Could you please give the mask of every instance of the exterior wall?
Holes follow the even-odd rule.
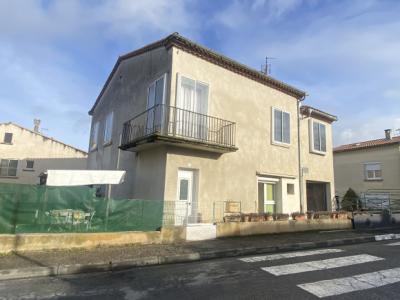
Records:
[[[38,176],[43,172],[49,169],[86,169],[86,160],[87,154],[84,152],[64,144],[11,123],[0,124],[0,159],[14,159],[18,160],[17,177],[0,177],[0,182],[11,183],[36,184],[39,182]],[[4,132],[9,132],[13,134],[12,144],[7,144],[3,143]],[[26,169],[26,160],[34,160],[34,169]]]
[[[236,122],[236,144],[238,151],[221,155],[182,148],[168,148],[165,187],[165,199],[177,200],[177,176],[179,167],[197,170],[199,175],[198,200],[203,221],[212,219],[213,202],[230,200],[242,202],[242,212],[257,212],[257,173],[282,179],[287,178],[298,179],[297,109],[297,100],[293,97],[255,81],[203,60],[186,52],[173,48],[173,60],[171,84],[171,105],[175,105],[176,97],[177,73],[182,75],[209,84],[209,90],[208,115]],[[291,146],[283,146],[272,144],[271,130],[272,107],[281,109],[290,113],[291,129]],[[299,199],[297,191],[296,197],[282,199],[284,204],[283,211],[290,212],[299,211]],[[282,189],[286,192],[286,186]]]
[[[399,189],[400,185],[400,147],[398,143],[393,145],[390,145],[365,149],[334,153],[335,180],[336,184],[336,194],[341,198],[350,187],[359,194],[365,192],[369,189]],[[369,181],[365,180],[364,169],[364,163],[368,162],[380,162],[382,165],[382,176],[383,180],[377,181]]]
[[[146,110],[147,102],[147,94],[149,85],[167,72],[167,87],[169,87],[168,83],[171,65],[171,53],[162,47],[122,61],[92,115],[92,129],[95,122],[99,121],[98,148],[89,151],[88,164],[88,169],[126,170],[127,174],[123,184],[112,187],[111,196],[119,198],[148,198],[163,199],[163,184],[159,182],[163,178],[162,164],[162,151],[155,151],[136,153],[118,150],[123,127],[123,123]],[[112,138],[110,143],[103,145],[104,130],[106,115],[112,110],[113,114]],[[152,163],[153,159],[158,161],[159,165]],[[158,179],[154,180],[154,175],[161,175]],[[168,88],[165,94],[169,95]]]
[[[309,172],[303,172],[303,189],[304,193],[303,195],[304,211],[307,211],[307,191],[306,187],[307,181],[322,182],[327,184],[327,206],[328,210],[334,209],[336,205],[334,199],[335,194],[334,183],[333,153],[332,130],[331,124],[322,120],[313,118],[311,117],[303,116],[301,120],[301,164],[303,168],[307,168]],[[322,154],[316,153],[312,151],[312,144],[310,136],[312,136],[310,129],[310,122],[314,120],[326,125],[326,153]]]
[[[88,165],[89,169],[122,169],[128,171],[124,185],[112,187],[112,197],[131,197],[172,201],[177,201],[177,191],[178,171],[182,169],[195,170],[197,199],[201,221],[208,222],[213,219],[214,205],[222,205],[223,201],[241,201],[243,212],[258,212],[258,177],[265,177],[277,180],[276,187],[277,208],[281,212],[290,213],[300,210],[299,168],[297,99],[287,94],[213,64],[184,51],[173,47],[168,50],[162,48],[122,61],[96,109],[93,114],[92,124],[100,119],[99,141],[103,139],[104,121],[110,110],[114,113],[112,144],[104,146],[100,141],[97,149],[90,152]],[[135,153],[119,150],[118,145],[123,123],[146,109],[147,89],[151,82],[167,72],[167,90],[166,103],[172,106],[176,105],[177,78],[178,74],[209,84],[208,115],[235,122],[237,151],[223,154],[169,145],[147,148]],[[327,156],[313,155],[305,150],[305,163],[311,171],[305,179],[328,182],[333,186],[332,149],[330,124],[327,124]],[[277,108],[290,113],[291,135],[291,143],[288,147],[272,143],[272,108]],[[301,129],[301,140],[309,142],[308,124],[305,130]],[[287,184],[294,184],[294,194],[287,194]]]

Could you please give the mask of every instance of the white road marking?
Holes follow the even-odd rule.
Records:
[[[320,298],[358,291],[368,289],[380,287],[386,285],[395,283],[400,281],[400,268],[394,268],[375,272],[362,274],[350,277],[347,277],[330,280],[326,280],[303,284],[300,284],[297,286],[308,292],[311,293]]]
[[[321,270],[330,269],[371,262],[375,261],[384,260],[384,258],[374,256],[365,254],[360,254],[362,255],[357,255],[335,258],[306,262],[290,264],[276,266],[266,267],[260,268],[263,270],[277,276],[306,272],[313,271]]]
[[[395,243],[386,244],[386,246],[400,246],[400,242],[393,242]]]
[[[276,260],[288,258],[302,257],[306,256],[319,255],[323,254],[336,253],[342,252],[345,250],[337,249],[318,249],[320,250],[301,251],[278,254],[259,256],[243,258],[238,259],[244,262],[249,262],[249,263],[253,262],[268,261]]]
[[[381,235],[376,235],[375,238],[376,241],[389,240],[396,239],[400,239],[400,234],[385,234]]]

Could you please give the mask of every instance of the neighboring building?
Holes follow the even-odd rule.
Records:
[[[351,188],[359,195],[372,190],[400,190],[400,136],[393,136],[393,132],[389,129],[385,131],[385,138],[360,142],[339,146],[334,149],[334,165],[336,189],[336,194],[342,198],[346,191]]]
[[[88,169],[122,169],[127,171],[125,183],[111,188],[112,197],[124,197],[189,202],[191,221],[209,222],[221,216],[220,211],[226,201],[241,201],[241,212],[279,212],[287,213],[310,209],[332,209],[334,192],[331,124],[336,117],[307,106],[300,107],[300,102],[306,97],[304,92],[192,42],[177,34],[172,34],[166,38],[120,57],[114,67],[89,114],[93,117],[88,162]]]
[[[39,183],[39,175],[43,172],[49,169],[86,169],[86,165],[87,153],[83,151],[43,135],[39,131],[39,121],[35,120],[35,127],[33,131],[13,123],[0,123],[0,182],[7,183],[12,183],[35,184]]]

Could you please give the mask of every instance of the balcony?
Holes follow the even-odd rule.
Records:
[[[235,146],[235,123],[226,120],[175,107],[160,104],[152,107],[124,123],[120,149],[127,150],[136,152],[160,142],[190,148],[200,149],[213,152],[222,153],[232,152],[238,150]]]

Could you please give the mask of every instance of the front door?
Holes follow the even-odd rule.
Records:
[[[178,189],[177,194],[178,197],[175,208],[175,225],[181,225],[191,219],[192,215],[192,209],[194,194],[194,186],[193,184],[194,172],[189,170],[178,170]]]
[[[325,183],[311,182],[307,182],[307,210],[310,211],[326,211],[327,209],[327,195],[326,188],[327,184]]]
[[[259,182],[258,185],[258,192],[259,208],[259,212],[262,213],[269,213],[273,214],[276,213],[275,189],[275,183]]]

